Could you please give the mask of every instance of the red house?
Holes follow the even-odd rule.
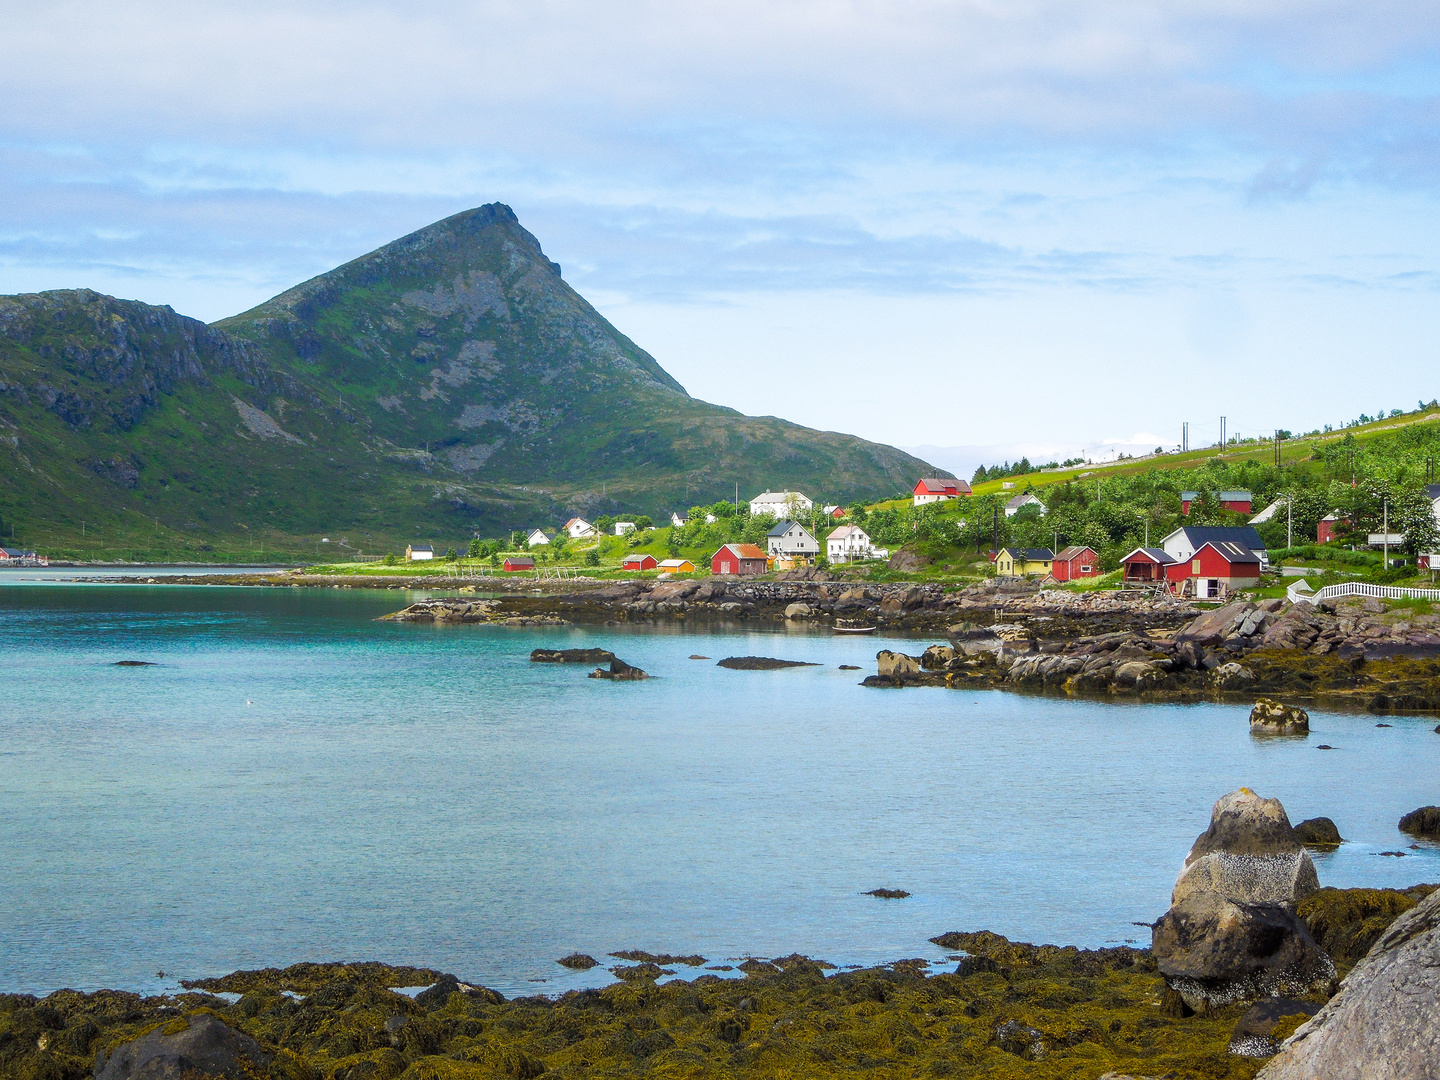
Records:
[[[962,480],[932,477],[919,479],[913,490],[913,505],[922,505],[928,503],[968,496],[972,493],[970,485]]]
[[[1195,579],[1194,595],[1199,599],[1218,598],[1235,589],[1256,587],[1260,577],[1260,560],[1254,551],[1240,544],[1226,541],[1211,542],[1202,545],[1188,564],[1182,563],[1176,566],[1188,566],[1188,572],[1183,576]]]
[[[1051,573],[1057,582],[1061,582],[1099,576],[1101,572],[1099,555],[1094,549],[1087,546],[1070,546],[1061,551],[1055,558],[1052,564]]]
[[[516,572],[536,569],[536,564],[534,558],[526,556],[507,556],[504,561],[502,567],[504,572]]]
[[[1215,492],[1217,501],[1223,509],[1244,514],[1252,514],[1252,494],[1247,490],[1230,490]],[[1199,492],[1194,491],[1181,491],[1181,510],[1183,515],[1189,515],[1191,504],[1198,499]]]
[[[1337,513],[1332,513],[1319,521],[1317,525],[1317,543],[1323,544],[1335,541],[1337,529],[1349,520]]]
[[[657,561],[652,555],[644,553],[626,555],[622,561],[621,570],[640,571],[654,569],[657,565]]]
[[[1124,582],[1128,584],[1150,585],[1165,581],[1173,581],[1171,569],[1180,565],[1161,548],[1136,548],[1121,560]]]
[[[723,545],[712,558],[712,573],[719,575],[752,575],[765,573],[767,567],[767,555],[756,545],[745,543]]]

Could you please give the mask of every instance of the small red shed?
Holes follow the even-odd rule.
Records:
[[[1324,544],[1335,540],[1337,531],[1341,525],[1347,523],[1348,519],[1337,513],[1332,513],[1319,521],[1317,525],[1317,543]]]
[[[1249,490],[1225,490],[1214,493],[1221,508],[1234,512],[1244,514],[1252,514],[1253,496]],[[1181,491],[1181,511],[1184,516],[1189,514],[1192,503],[1198,499],[1199,493],[1195,491]]]
[[[1052,562],[1051,575],[1060,582],[1099,576],[1101,572],[1099,555],[1094,549],[1087,546],[1070,546],[1061,551]]]
[[[621,562],[621,569],[631,571],[641,571],[655,569],[657,565],[657,561],[654,556],[647,553],[628,554]]]
[[[760,548],[753,544],[745,543],[723,545],[712,558],[712,573],[719,575],[752,575],[765,573],[767,567],[767,556]]]
[[[536,569],[536,563],[533,557],[523,556],[507,556],[502,565],[504,572],[516,572]]]
[[[1178,566],[1175,560],[1162,549],[1141,547],[1136,549],[1124,557],[1121,561],[1124,582],[1128,584],[1154,584],[1172,579],[1171,568]]]

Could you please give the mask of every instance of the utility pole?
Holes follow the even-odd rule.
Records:
[[[1189,452],[1189,422],[1184,422],[1182,426],[1182,452]]]
[[[1226,417],[1222,416],[1220,419],[1220,445],[1223,450],[1227,444],[1226,433]]]
[[[1388,543],[1388,499],[1383,502],[1382,531],[1382,540],[1383,556],[1382,569],[1389,570]]]
[[[999,508],[997,504],[993,509],[993,550],[998,552],[999,548],[999,525],[998,521],[999,515]]]
[[[1293,493],[1287,496],[1287,549],[1293,548]]]

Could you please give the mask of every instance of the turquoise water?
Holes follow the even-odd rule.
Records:
[[[1440,880],[1440,847],[1412,850],[1395,823],[1409,809],[1440,801],[1440,738],[1431,719],[1313,714],[1309,740],[1252,740],[1243,707],[1109,705],[984,692],[862,689],[876,650],[894,642],[781,629],[718,632],[417,626],[372,621],[407,600],[402,592],[34,584],[0,590],[0,992],[115,987],[156,992],[189,977],[305,960],[370,959],[434,966],[512,993],[558,992],[609,977],[567,973],[553,961],[575,949],[596,955],[631,947],[727,959],[801,952],[845,965],[941,955],[925,939],[948,930],[990,929],[1026,940],[1093,945],[1148,937],[1183,859],[1218,796],[1244,784],[1283,800],[1292,818],[1331,815],[1352,843],[1316,862],[1326,885],[1398,885]],[[587,680],[583,668],[528,663],[533,647],[604,646],[658,677],[639,684]],[[718,669],[713,659],[751,653],[819,662],[822,666],[760,673]],[[907,888],[912,898],[886,902],[860,894],[875,887]],[[156,667],[114,668],[118,659],[149,659]]]

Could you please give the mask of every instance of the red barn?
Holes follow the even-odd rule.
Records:
[[[917,505],[971,495],[971,489],[968,483],[956,479],[931,477],[919,479],[913,490],[913,502]]]
[[[1171,573],[1171,569],[1180,565],[1162,549],[1141,547],[1136,549],[1121,559],[1124,583],[1145,585],[1174,580]]]
[[[1349,520],[1336,513],[1332,513],[1319,521],[1317,525],[1317,543],[1323,544],[1335,541],[1337,529],[1343,524]]]
[[[712,558],[712,573],[719,575],[752,575],[765,573],[767,566],[767,555],[754,544],[740,543],[723,545]]]
[[[1243,514],[1252,514],[1252,493],[1247,490],[1216,491],[1216,500],[1223,509]],[[1198,499],[1199,492],[1194,491],[1181,491],[1182,515],[1189,515],[1191,504]]]
[[[1189,570],[1184,576],[1195,579],[1195,597],[1202,599],[1220,598],[1233,589],[1256,587],[1260,576],[1260,561],[1254,551],[1238,543],[1219,541],[1204,544],[1188,563],[1176,564]]]
[[[658,562],[652,555],[644,553],[627,555],[622,561],[621,570],[642,571],[656,568]]]
[[[1055,580],[1060,582],[1099,576],[1101,572],[1099,555],[1094,549],[1087,546],[1070,546],[1060,552],[1055,558],[1052,564],[1051,573]]]
[[[504,572],[516,572],[536,569],[536,564],[534,558],[526,556],[507,556],[502,565]]]

